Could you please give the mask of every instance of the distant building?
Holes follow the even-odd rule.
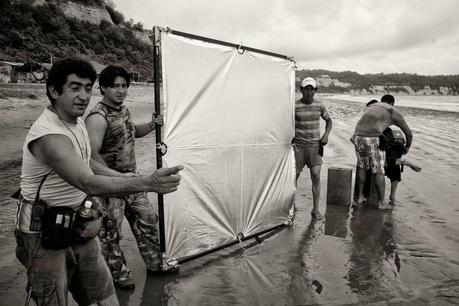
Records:
[[[24,83],[30,83],[45,82],[49,71],[52,65],[48,63],[27,62],[21,66],[15,67],[14,71],[15,73],[15,82]]]
[[[0,83],[31,83],[44,82],[51,67],[51,64],[47,63],[29,62],[24,63],[16,62],[0,61]]]
[[[23,63],[18,62],[0,61],[0,83],[11,83],[15,81],[15,73],[14,71],[15,67],[18,67],[23,65]]]
[[[128,71],[128,73],[132,82],[141,82],[142,80],[142,79],[139,73],[131,69],[131,70]]]

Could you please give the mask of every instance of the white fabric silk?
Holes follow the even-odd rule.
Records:
[[[166,259],[179,259],[217,247],[227,242],[234,241],[239,233],[247,236],[289,221],[289,210],[293,205],[295,189],[295,175],[294,156],[290,141],[294,136],[294,65],[292,61],[249,51],[239,54],[235,48],[187,38],[169,33],[161,33],[161,45],[164,104],[164,141],[169,148],[163,159],[165,166],[184,165],[181,184],[177,192],[164,196],[165,214]]]

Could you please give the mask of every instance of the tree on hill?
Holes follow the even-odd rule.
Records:
[[[3,30],[0,34],[0,42],[2,49],[0,55],[9,59],[13,58],[17,61],[27,61],[48,62],[51,55],[56,59],[74,55],[87,57],[103,64],[111,64],[116,63],[137,72],[142,80],[152,79],[153,72],[152,65],[153,51],[152,46],[136,38],[134,31],[142,29],[143,25],[139,23],[133,25],[133,29],[104,21],[97,25],[72,18],[67,18],[58,6],[51,2],[47,5],[37,6],[32,6],[28,0],[17,3],[2,3],[2,13],[0,17],[0,26]],[[79,3],[105,5],[103,0],[80,0]],[[120,23],[124,23],[124,17],[112,7],[114,15]]]

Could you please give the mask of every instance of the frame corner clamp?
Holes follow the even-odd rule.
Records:
[[[156,143],[156,149],[159,153],[160,151],[161,156],[163,156],[167,153],[168,149],[168,147],[165,143],[161,141],[162,142]]]

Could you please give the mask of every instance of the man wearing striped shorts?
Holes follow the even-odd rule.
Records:
[[[378,209],[390,209],[393,207],[388,205],[384,199],[385,193],[384,167],[385,165],[385,152],[379,149],[379,136],[382,135],[383,131],[391,125],[396,125],[402,130],[406,137],[405,154],[407,153],[412,142],[412,132],[400,112],[392,106],[395,100],[392,95],[384,95],[381,99],[381,103],[376,103],[371,105],[367,108],[357,124],[354,135],[351,139],[354,144],[357,158],[357,173],[359,192],[357,203],[361,204],[367,200],[362,196],[366,178],[366,171],[370,168],[375,183],[378,196]]]
[[[332,127],[332,120],[324,104],[314,98],[317,87],[315,80],[309,77],[303,80],[300,87],[302,98],[295,102],[295,135],[293,142],[295,151],[296,169],[296,178],[297,180],[304,166],[307,165],[310,170],[310,175],[312,183],[313,203],[313,209],[310,216],[318,220],[323,219],[323,215],[319,212],[320,186],[320,176],[323,151],[323,146],[328,143],[328,136]],[[320,134],[320,117],[326,122],[325,131],[321,138]]]

